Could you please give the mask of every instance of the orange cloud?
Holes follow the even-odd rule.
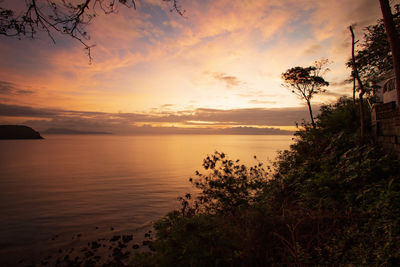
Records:
[[[0,65],[0,80],[14,85],[19,90],[32,90],[35,94],[4,94],[0,100],[9,103],[39,107],[47,105],[69,109],[111,112],[144,112],[167,103],[175,104],[170,109],[179,110],[186,106],[226,109],[264,107],[292,107],[302,105],[290,92],[281,87],[280,74],[291,66],[308,66],[320,58],[329,58],[335,62],[331,67],[332,71],[326,76],[329,81],[341,81],[349,74],[343,63],[349,58],[349,40],[347,26],[355,22],[361,27],[374,22],[379,16],[379,8],[375,0],[346,1],[278,0],[263,1],[259,0],[238,1],[222,0],[181,1],[182,6],[186,11],[184,18],[170,11],[170,5],[160,0],[144,0],[139,2],[137,10],[120,8],[119,14],[101,15],[87,28],[91,35],[90,44],[96,44],[92,51],[94,61],[90,66],[81,45],[73,40],[57,36],[57,44],[53,45],[43,34],[35,41],[7,39],[1,36],[0,55],[3,59]],[[204,71],[211,72],[214,79],[223,83],[212,82],[204,76]],[[226,86],[232,89],[227,94]],[[315,100],[322,101],[322,97]]]

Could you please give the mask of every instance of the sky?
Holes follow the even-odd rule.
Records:
[[[185,12],[183,16],[170,11],[172,5],[161,0],[137,0],[137,10],[119,7],[116,14],[103,15],[99,9],[98,15],[86,29],[90,35],[89,44],[93,44],[91,65],[82,45],[74,39],[55,34],[56,45],[43,33],[38,33],[35,39],[0,36],[0,124],[25,124],[41,131],[51,128],[64,128],[92,131],[107,131],[115,133],[201,133],[217,131],[228,133],[234,128],[241,133],[277,133],[281,130],[295,130],[295,123],[308,118],[308,112],[304,102],[282,86],[281,74],[290,68],[297,66],[311,66],[315,60],[330,59],[329,71],[324,77],[330,84],[327,92],[312,99],[314,109],[318,110],[319,105],[332,103],[340,96],[351,95],[352,85],[344,83],[351,71],[344,65],[351,55],[351,40],[348,25],[355,25],[356,39],[362,39],[364,27],[375,23],[381,16],[378,0],[248,0],[244,1],[220,0],[180,0],[179,4]],[[14,0],[4,0],[1,4],[15,4]]]

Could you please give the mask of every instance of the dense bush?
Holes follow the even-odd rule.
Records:
[[[249,167],[228,159],[224,153],[216,153],[204,159],[205,174],[197,173],[197,178],[190,180],[197,189],[194,195],[190,194],[180,198],[182,208],[169,214],[155,223],[156,240],[151,243],[151,251],[137,254],[132,260],[131,266],[258,266],[281,265],[297,266],[308,265],[400,265],[400,198],[399,165],[395,157],[382,151],[369,137],[367,141],[359,139],[359,119],[356,108],[348,99],[341,99],[337,104],[323,107],[314,127],[305,123],[296,133],[294,141],[289,150],[281,152],[272,167],[264,167],[262,163]]]

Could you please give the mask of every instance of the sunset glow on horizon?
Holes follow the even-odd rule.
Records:
[[[268,0],[231,1],[227,0],[181,0],[180,4],[185,11],[184,17],[170,10],[170,5],[160,0],[139,0],[136,10],[119,7],[118,13],[108,15],[100,14],[87,28],[92,40],[87,42],[97,45],[92,49],[93,61],[91,65],[82,45],[74,39],[55,34],[56,45],[43,33],[39,33],[36,40],[0,37],[0,124],[25,124],[41,130],[53,127],[131,133],[137,128],[150,127],[212,128],[219,129],[228,127],[277,128],[284,130],[295,130],[295,121],[308,118],[307,110],[302,101],[281,85],[281,73],[294,66],[309,66],[316,60],[325,58],[332,61],[325,79],[330,82],[327,93],[312,100],[317,109],[321,103],[330,103],[344,95],[351,95],[352,85],[343,83],[351,74],[344,64],[350,58],[351,41],[347,26],[356,24],[357,39],[362,39],[363,29],[381,17],[378,0],[358,0],[354,1]]]

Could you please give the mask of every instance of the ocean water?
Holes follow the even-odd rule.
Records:
[[[107,238],[116,233],[132,233],[138,241],[151,226],[152,222],[178,206],[177,197],[193,189],[187,179],[194,176],[195,170],[202,170],[202,159],[215,151],[225,152],[231,159],[238,159],[247,164],[256,163],[253,159],[254,154],[264,162],[274,159],[278,150],[287,149],[292,141],[292,136],[224,135],[175,135],[141,136],[87,135],[47,135],[44,140],[0,140],[0,266],[22,265],[36,262],[61,248],[71,247],[101,237]]]

